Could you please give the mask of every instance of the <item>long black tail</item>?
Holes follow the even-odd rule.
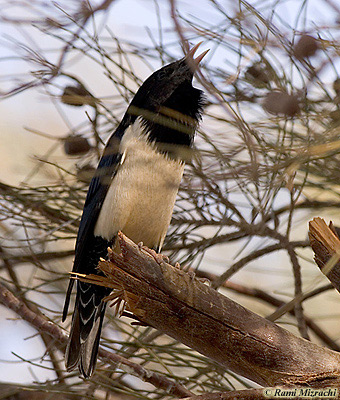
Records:
[[[70,371],[78,366],[80,371],[85,378],[90,377],[94,369],[96,364],[103,319],[106,307],[106,303],[101,300],[110,293],[109,289],[77,281],[77,297],[72,321],[72,325],[65,357],[67,370]]]

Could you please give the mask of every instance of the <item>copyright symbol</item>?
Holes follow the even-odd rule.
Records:
[[[272,395],[272,389],[268,388],[267,388],[263,390],[263,393],[265,397],[271,397]]]

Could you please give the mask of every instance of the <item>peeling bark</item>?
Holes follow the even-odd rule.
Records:
[[[328,226],[322,218],[314,218],[309,224],[309,237],[311,245],[315,255],[314,258],[321,271],[323,272],[336,289],[340,292],[340,241],[332,222]]]
[[[168,264],[158,255],[146,248],[138,246],[120,233],[121,256],[109,251],[109,261],[100,261],[99,268],[104,272],[105,277],[90,275],[85,278],[86,281],[114,288],[113,294],[107,299],[123,300],[127,311],[131,312],[140,322],[150,325],[214,360],[227,368],[264,386],[307,385],[314,388],[321,387],[340,386],[340,354],[295,336],[286,330],[250,311],[214,290],[190,274]]]

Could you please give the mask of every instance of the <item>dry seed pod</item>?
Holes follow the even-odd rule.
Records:
[[[338,126],[340,125],[340,110],[336,110],[331,112],[330,111],[329,115],[332,120],[332,125],[333,127]]]
[[[252,65],[246,70],[246,76],[251,78],[251,79],[256,87],[262,87],[270,82],[267,72],[259,63],[256,63]]]
[[[66,86],[63,93],[61,97],[61,101],[65,104],[78,107],[88,104],[93,106],[94,104],[94,100],[90,93],[85,89],[83,85],[79,85],[75,86]]]
[[[86,183],[90,183],[90,182],[94,175],[96,170],[94,167],[89,164],[87,164],[83,166],[79,168],[78,167],[76,174],[78,181]]]
[[[296,58],[300,60],[313,56],[315,54],[319,47],[317,40],[313,37],[309,35],[302,35],[294,46],[293,53],[295,57]]]
[[[300,110],[299,102],[296,95],[290,95],[284,92],[278,91],[274,91],[268,93],[263,103],[263,108],[268,112],[274,114],[280,115],[284,115],[290,117],[292,117],[297,114]]]
[[[340,78],[337,78],[333,83],[333,89],[338,96],[340,95]]]
[[[91,148],[91,146],[87,139],[80,136],[75,135],[71,135],[63,139],[64,141],[64,150],[67,155],[78,155],[87,153]]]

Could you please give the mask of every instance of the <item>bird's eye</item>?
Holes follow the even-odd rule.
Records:
[[[165,78],[166,76],[166,72],[164,71],[159,71],[158,75],[158,79],[160,79],[160,80]]]

